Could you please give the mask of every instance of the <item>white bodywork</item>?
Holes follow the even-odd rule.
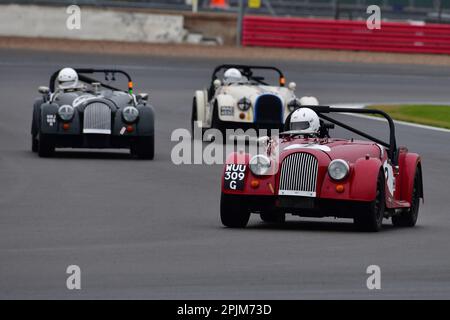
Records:
[[[254,123],[255,110],[254,110],[258,97],[268,94],[277,96],[281,101],[283,108],[283,123],[292,110],[289,111],[288,104],[294,100],[301,104],[300,100],[295,96],[295,83],[292,83],[287,87],[247,84],[233,84],[227,85],[221,84],[217,86],[214,96],[208,102],[208,94],[207,90],[202,90],[196,91],[195,96],[197,111],[197,121],[201,122],[200,127],[207,128],[211,127],[213,115],[213,111],[216,104],[218,108],[218,116],[221,121],[244,123]],[[248,110],[243,111],[238,108],[238,102],[245,97],[251,101],[251,106]]]

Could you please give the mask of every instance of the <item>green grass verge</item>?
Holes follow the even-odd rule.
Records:
[[[415,123],[445,128],[450,129],[450,106],[436,105],[371,105],[366,108],[376,109],[384,111],[390,115],[393,119]]]

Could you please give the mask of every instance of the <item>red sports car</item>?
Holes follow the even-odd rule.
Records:
[[[246,226],[251,213],[259,213],[264,222],[280,223],[284,222],[286,213],[308,217],[327,217],[353,218],[356,226],[365,231],[377,231],[381,229],[383,218],[392,218],[392,223],[396,226],[411,227],[415,225],[418,217],[420,199],[423,199],[423,189],[421,159],[418,154],[409,152],[406,147],[397,148],[394,123],[388,114],[378,110],[339,108],[334,108],[323,106],[302,107],[301,118],[312,112],[319,118],[296,122],[291,119],[296,112],[292,112],[286,122],[286,128],[277,139],[267,139],[265,151],[260,154],[234,153],[229,156],[224,169],[220,211],[222,223],[228,227],[241,228]],[[330,117],[330,113],[344,113],[373,114],[380,115],[387,120],[390,129],[389,142],[383,141]],[[368,140],[360,140],[330,138],[329,131],[337,125]],[[304,131],[305,127],[312,126],[315,120],[319,123],[314,131]]]

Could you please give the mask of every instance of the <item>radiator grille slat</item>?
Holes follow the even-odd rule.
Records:
[[[85,108],[84,113],[84,124],[83,133],[100,134],[111,134],[111,111],[110,107],[106,104],[99,102],[95,102],[90,104]]]
[[[284,159],[281,169],[280,178],[279,195],[303,196],[310,197],[316,197],[316,192],[318,169],[318,161],[314,156],[308,153],[299,152],[290,155]]]

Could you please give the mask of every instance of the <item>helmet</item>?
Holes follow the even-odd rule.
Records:
[[[312,109],[306,108],[299,108],[293,112],[290,121],[290,130],[294,131],[299,131],[305,134],[315,134],[319,132],[320,126],[320,121],[318,115]]]
[[[305,96],[301,98],[300,97],[299,103],[300,101],[300,105],[305,106],[318,106],[319,104],[319,102],[317,98],[312,96]]]
[[[60,71],[57,78],[59,86],[62,89],[69,89],[74,88],[77,86],[78,82],[78,75],[76,71],[74,69],[70,68],[65,68],[61,70]]]
[[[227,70],[226,71],[224,74],[224,80],[229,83],[237,82],[242,81],[242,75],[240,71],[238,69],[234,68],[231,68]]]

